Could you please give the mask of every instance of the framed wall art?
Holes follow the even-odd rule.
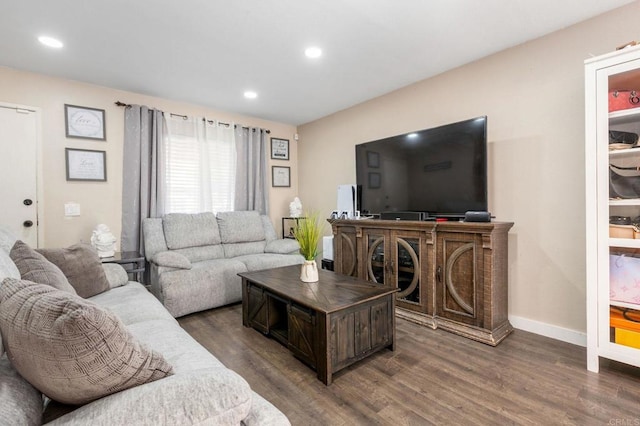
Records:
[[[290,187],[290,167],[272,166],[272,187]]]
[[[289,140],[276,138],[271,138],[271,159],[289,160]]]
[[[106,141],[105,120],[105,110],[87,107],[65,104],[65,121],[66,137],[71,138],[80,138]]]
[[[66,181],[107,181],[106,168],[106,151],[100,151],[70,148],[65,148],[66,170]]]

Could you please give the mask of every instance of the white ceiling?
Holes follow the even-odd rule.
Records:
[[[220,0],[0,0],[0,65],[52,75],[134,92],[203,105],[216,109],[297,125],[305,123],[507,48],[541,36],[633,1],[627,0]],[[44,34],[59,38],[66,46],[54,51],[39,44],[35,38]],[[307,59],[302,52],[310,45],[322,47],[324,56],[316,60]],[[252,100],[243,99],[243,92],[249,89],[256,91],[259,98]]]

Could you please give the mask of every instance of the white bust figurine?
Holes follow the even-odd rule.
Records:
[[[100,258],[110,257],[114,256],[115,252],[115,245],[116,239],[112,233],[107,225],[103,224],[99,224],[93,232],[92,234],[91,241],[92,246],[96,249]]]
[[[302,205],[300,199],[296,196],[293,201],[290,204],[290,217],[296,218],[301,216],[302,212]]]

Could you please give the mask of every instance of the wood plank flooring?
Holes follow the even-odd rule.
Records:
[[[316,378],[316,373],[294,357],[285,347],[256,331],[242,326],[241,305],[237,304],[179,318],[182,327],[226,365],[244,377],[255,391],[271,402],[287,415],[293,425],[363,425],[378,424],[401,425],[458,424],[493,425],[640,425],[640,369],[605,360],[601,361],[601,372],[597,374],[586,371],[586,352],[584,348],[517,330],[495,348],[442,331],[425,328],[401,319],[397,320],[396,351],[384,350],[336,374],[332,385],[327,387]]]

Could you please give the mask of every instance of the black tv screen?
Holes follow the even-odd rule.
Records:
[[[487,211],[487,116],[472,119],[356,145],[356,168],[357,182],[361,191],[361,214],[377,214],[385,212],[424,212],[432,216],[464,216],[465,211]]]

